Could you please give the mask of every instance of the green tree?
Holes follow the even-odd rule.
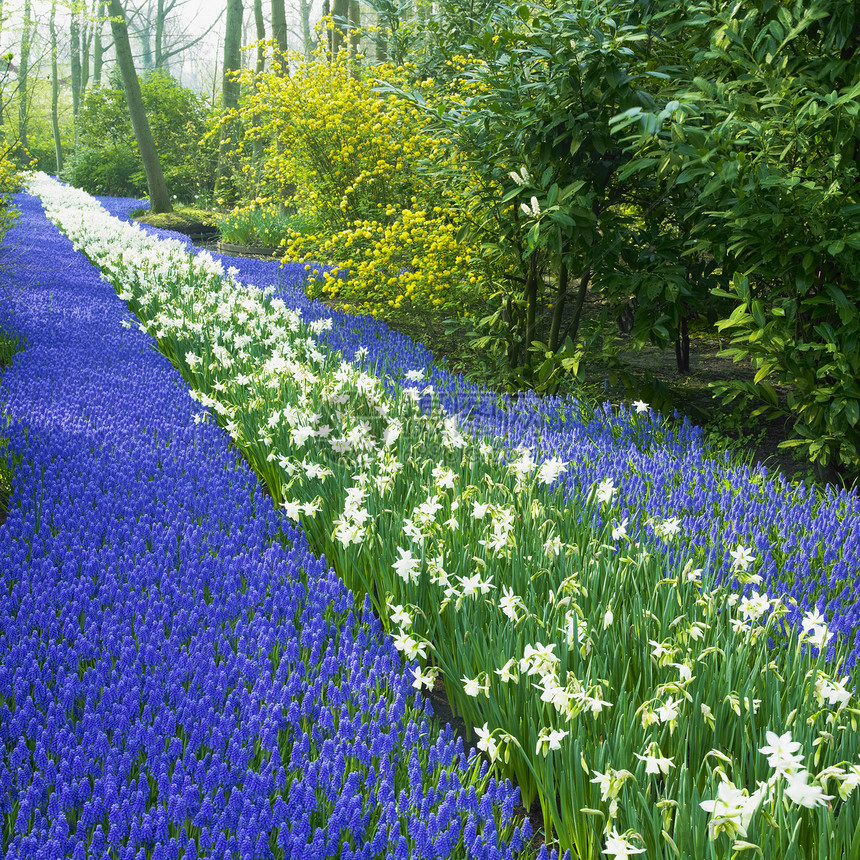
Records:
[[[209,112],[205,97],[185,88],[164,71],[152,71],[140,77],[141,94],[156,148],[163,156],[162,164],[165,176],[175,194],[182,200],[191,200],[198,194],[211,195],[217,150],[211,141],[201,145],[209,125]],[[78,149],[68,166],[65,175],[68,180],[91,193],[141,195],[147,191],[147,185],[119,77],[114,73],[105,86],[89,88],[83,101],[81,111],[81,135]]]
[[[654,110],[630,111],[616,119],[616,129],[629,128],[636,157],[627,168],[640,176],[658,176],[667,200],[685,199],[683,253],[710,257],[719,267],[723,286],[713,293],[731,304],[717,326],[733,336],[727,355],[752,362],[757,372],[753,382],[733,381],[719,385],[723,397],[759,404],[756,411],[792,417],[794,438],[783,444],[798,448],[824,470],[860,471],[860,234],[857,228],[860,89],[860,26],[857,4],[823,0],[786,2],[747,0],[724,8],[701,3],[683,10],[652,9],[663,39],[684,58],[672,65],[672,84],[658,93]]]
[[[110,0],[108,8],[118,66],[121,73],[128,110],[141,159],[146,175],[151,211],[155,213],[172,211],[172,206],[158,155],[147,118],[129,42],[128,30],[124,12],[119,0]]]

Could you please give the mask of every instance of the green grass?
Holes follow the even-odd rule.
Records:
[[[157,228],[170,230],[190,235],[209,234],[215,235],[217,231],[216,223],[219,213],[187,206],[177,206],[173,212],[153,214],[147,209],[136,210],[130,214],[134,220]]]

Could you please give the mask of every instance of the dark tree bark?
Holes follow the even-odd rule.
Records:
[[[255,33],[257,44],[255,71],[255,90],[258,85],[259,76],[265,71],[265,54],[264,43],[266,36],[262,4],[262,0],[254,0],[254,9]],[[263,157],[263,141],[259,135],[260,119],[256,111],[252,117],[252,126],[254,130],[253,147],[253,162],[255,170],[259,170]]]
[[[238,121],[236,116],[240,91],[237,75],[241,68],[241,46],[243,7],[242,0],[227,0],[227,9],[222,79],[222,109],[224,113],[220,133],[219,154],[216,178],[216,190],[222,193],[227,192],[226,185],[231,177],[231,148],[237,143]]]
[[[150,208],[153,213],[171,212],[172,208],[161,166],[145,111],[139,82],[132,55],[124,10],[119,0],[109,0],[108,9],[111,19],[111,28],[115,46],[116,56],[122,79],[132,125],[146,175],[150,201]]]
[[[52,132],[55,150],[56,166],[56,174],[60,174],[63,168],[63,159],[58,114],[58,91],[57,42],[55,22],[56,12],[56,0],[52,1],[49,26],[51,45],[51,112]]]
[[[548,347],[551,352],[556,352],[559,348],[559,338],[561,326],[566,300],[569,275],[566,261],[563,257],[559,267],[559,272],[558,293],[554,305]]]
[[[334,20],[332,32],[331,51],[332,60],[334,59],[342,48],[344,41],[344,31],[348,25],[350,0],[333,0],[332,7],[332,16]]]
[[[70,23],[70,38],[71,56],[70,60],[71,76],[72,103],[74,122],[76,123],[80,111],[81,95],[81,43],[80,24],[77,14],[73,11]]]

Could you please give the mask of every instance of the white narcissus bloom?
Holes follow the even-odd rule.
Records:
[[[427,655],[427,642],[417,640],[401,630],[393,638],[393,643],[398,651],[402,651],[409,660],[413,660],[419,657],[425,660]]]
[[[390,605],[390,619],[392,623],[406,630],[411,629],[413,622],[412,616],[406,611],[402,605],[396,604]]]
[[[536,754],[543,754],[545,758],[549,750],[559,750],[561,747],[561,742],[569,733],[567,730],[561,731],[543,727],[540,731],[536,745]]]
[[[595,776],[589,781],[599,786],[601,793],[601,797],[602,801],[613,801],[617,799],[624,784],[629,779],[635,779],[634,775],[626,769],[616,770],[610,768],[604,773],[594,771]]]
[[[814,610],[805,613],[801,623],[802,629],[804,633],[808,633],[818,626],[826,626],[827,620],[816,607]]]
[[[422,381],[425,377],[425,372],[424,368],[419,368],[406,371],[405,378],[409,381],[413,382],[417,382]]]
[[[677,718],[679,714],[678,705],[679,707],[680,702],[676,702],[673,697],[670,697],[657,709],[656,713],[660,722],[668,722],[673,723]]]
[[[628,518],[625,517],[621,522],[616,524],[612,529],[611,536],[613,541],[627,536],[626,527],[628,523]]]
[[[796,755],[801,748],[800,743],[792,739],[791,730],[779,736],[773,731],[766,731],[766,745],[759,748],[759,752],[768,756],[768,765],[776,770],[777,774],[800,768],[804,755]]]
[[[559,477],[559,475],[566,471],[567,467],[566,462],[554,457],[543,462],[538,470],[538,479],[542,484],[549,485]]]
[[[723,831],[733,840],[739,837],[746,837],[750,821],[761,802],[763,795],[762,790],[758,790],[750,797],[746,790],[737,789],[730,781],[724,781],[718,786],[716,799],[699,802],[701,808],[712,815],[709,821],[709,837],[713,842]]]
[[[302,503],[294,500],[284,500],[282,505],[288,518],[294,521],[298,521],[302,508]]]
[[[410,583],[417,582],[419,575],[420,559],[413,557],[411,550],[405,550],[398,548],[401,558],[392,565],[396,572],[405,582]]]
[[[827,627],[823,625],[818,626],[813,628],[807,639],[816,648],[821,649],[825,647],[836,634],[829,632]]]
[[[543,547],[545,553],[550,557],[554,558],[558,556],[560,552],[562,544],[560,537],[555,534],[544,542]]]
[[[669,773],[670,768],[675,767],[675,763],[669,758],[663,757],[658,748],[657,750],[654,745],[648,749],[652,750],[644,755],[634,753],[635,756],[642,761],[646,762],[646,774],[656,774],[660,773],[666,775]],[[659,756],[653,753],[660,753]]]
[[[499,675],[501,683],[507,683],[511,682],[518,683],[518,676],[516,673],[516,659],[511,657],[501,669],[496,669],[495,673]]]
[[[665,520],[654,527],[655,534],[659,537],[669,538],[680,532],[680,520],[677,518],[671,518]]]
[[[616,488],[614,482],[611,478],[606,478],[597,485],[595,492],[597,501],[602,504],[607,503],[611,501],[616,491]]]
[[[474,519],[482,519],[485,515],[489,509],[489,504],[474,502],[473,504],[472,515]]]
[[[846,685],[850,680],[849,676],[845,676],[841,681],[836,682],[820,673],[815,685],[815,694],[820,704],[827,702],[831,705],[837,704],[840,710],[845,707],[852,697],[852,693],[846,689]]]
[[[481,677],[480,675],[476,678],[472,679],[465,677],[461,678],[461,680],[464,685],[464,692],[471,697],[477,697],[482,694],[488,697],[488,683],[481,684]]]
[[[644,413],[648,412],[650,407],[646,402],[640,400],[638,401],[634,401],[632,405],[637,413]]]
[[[638,836],[640,835],[629,832],[622,835],[613,827],[606,837],[606,844],[602,852],[615,860],[645,853],[646,848],[638,848],[634,847],[631,841],[632,836]]]
[[[438,670],[436,667],[428,667],[423,670],[419,667],[414,667],[411,671],[413,678],[412,687],[417,690],[424,688],[429,690],[433,688]]]
[[[787,784],[784,790],[785,795],[793,802],[803,807],[811,809],[817,806],[825,806],[834,796],[826,795],[820,786],[807,784],[809,773],[805,769],[795,773],[785,773]]]
[[[437,466],[432,470],[432,474],[437,484],[441,488],[448,488],[453,489],[456,476],[452,470],[441,466]]]
[[[757,591],[753,591],[749,597],[743,597],[740,602],[739,609],[744,620],[756,621],[768,612],[771,607],[771,600],[765,595],[760,595]]]
[[[751,550],[738,543],[736,549],[729,551],[732,558],[732,570],[746,571],[754,560],[755,556]]]
[[[474,730],[479,739],[477,746],[478,749],[486,753],[493,763],[499,756],[499,750],[498,745],[488,728],[488,724],[484,723],[483,727],[479,728],[475,726]]]

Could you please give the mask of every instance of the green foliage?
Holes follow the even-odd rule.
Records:
[[[633,215],[621,205],[626,190],[616,178],[627,158],[612,137],[611,118],[624,110],[651,106],[643,68],[636,68],[636,45],[647,37],[641,28],[623,23],[631,4],[609,0],[596,3],[582,1],[554,9],[552,3],[497,7],[486,24],[450,63],[459,71],[439,96],[446,105],[433,116],[440,138],[448,139],[475,179],[468,189],[456,188],[464,172],[436,169],[436,179],[463,203],[465,217],[481,237],[486,266],[500,273],[500,287],[510,299],[510,360],[513,367],[532,364],[531,344],[537,339],[538,309],[550,295],[556,311],[546,346],[554,354],[567,336],[578,342],[583,305],[596,272],[619,253],[620,238]],[[411,98],[424,105],[420,91]]]
[[[181,86],[165,72],[153,71],[141,76],[141,88],[148,119],[169,190],[173,196],[185,201],[211,196],[217,152],[213,142],[201,143],[211,122],[204,97]],[[65,179],[91,193],[143,196],[147,193],[146,178],[137,148],[123,90],[118,80],[112,79],[106,86],[90,89],[85,95],[79,119],[79,147],[65,169]]]
[[[791,414],[796,437],[785,444],[800,449],[813,463],[860,471],[860,255],[857,116],[860,111],[859,67],[856,5],[828,1],[782,3],[750,0],[713,11],[703,3],[666,25],[667,39],[685,52],[683,75],[676,63],[672,82],[650,113],[628,111],[616,118],[616,128],[635,128],[630,140],[639,149],[628,173],[656,177],[662,194],[684,212],[683,253],[714,261],[724,283],[711,294],[730,303],[718,326],[732,335],[731,348],[724,353],[738,360],[751,359],[757,370],[754,382],[730,381],[717,387],[725,398],[759,402],[759,412]],[[774,381],[787,387],[785,397],[778,396]]]
[[[253,204],[216,218],[216,224],[220,231],[222,240],[226,242],[250,246],[279,248],[294,233],[313,233],[318,227],[316,220],[310,215],[301,213],[283,214],[279,206],[271,204],[265,205]]]

